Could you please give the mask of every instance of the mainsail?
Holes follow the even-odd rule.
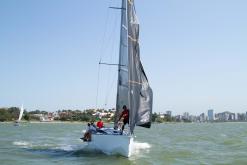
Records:
[[[121,17],[120,37],[120,41],[119,60],[118,74],[117,91],[116,109],[115,118],[115,125],[116,127],[123,105],[129,106],[129,100],[128,96],[129,90],[129,83],[128,62],[128,36],[127,14],[127,0],[122,0]]]
[[[120,46],[119,65],[119,69],[118,92],[117,94],[116,119],[122,105],[126,105],[129,109],[129,117],[130,131],[132,134],[136,125],[145,127],[150,128],[151,124],[152,106],[152,90],[149,85],[148,80],[143,68],[142,64],[140,60],[139,37],[139,25],[135,10],[134,0],[122,0],[122,12],[121,31]],[[122,87],[122,86],[124,86],[124,91]],[[114,123],[116,124],[117,119]]]

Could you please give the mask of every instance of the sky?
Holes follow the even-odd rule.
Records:
[[[99,61],[111,63],[118,63],[120,20],[120,11],[109,9],[110,6],[120,6],[121,1],[109,0],[0,0],[0,107],[20,106],[24,104],[25,109],[29,111],[38,109],[49,111],[65,109],[110,108],[115,107],[116,95],[117,67],[98,65]],[[247,1],[241,0],[135,0],[136,9],[140,24],[140,39],[141,59],[154,94],[153,107],[153,112],[164,112],[170,109],[173,114],[181,114],[186,111],[192,114],[199,114],[213,108],[215,112],[229,111],[234,112],[247,112],[247,20]]]

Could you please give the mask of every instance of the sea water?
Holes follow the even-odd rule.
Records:
[[[129,159],[118,155],[106,155],[98,151],[87,148],[87,143],[84,143],[79,139],[86,124],[80,123],[23,123],[19,126],[13,126],[13,123],[0,123],[0,165],[83,165],[95,165],[99,164],[110,165],[123,165],[127,164],[147,165],[151,164],[158,165],[192,165],[205,164],[205,165],[226,164],[247,165],[247,123],[184,123],[162,124],[153,124],[151,129],[136,127],[135,132],[134,153]]]

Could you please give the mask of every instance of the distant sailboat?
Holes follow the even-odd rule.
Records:
[[[129,130],[122,133],[120,130],[116,130],[112,128],[105,128],[102,130],[106,133],[100,133],[92,134],[92,139],[89,145],[104,152],[108,154],[119,154],[123,156],[127,157],[131,156],[134,138],[133,134],[135,126],[140,126],[148,128],[152,127],[151,126],[152,104],[152,91],[150,87],[140,59],[139,42],[139,25],[135,11],[134,0],[122,0],[122,7],[117,9],[121,9],[120,44],[118,71],[117,94],[116,108],[114,126],[118,126],[118,120],[122,110],[122,106],[126,105],[129,110]]]
[[[15,126],[19,126],[19,124],[22,118],[24,110],[23,105],[22,105],[20,109],[19,117],[18,118],[15,122]]]

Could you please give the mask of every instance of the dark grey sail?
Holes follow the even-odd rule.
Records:
[[[141,126],[149,128],[151,127],[152,104],[153,97],[152,90],[149,85],[148,80],[145,73],[142,65],[140,60],[139,37],[139,25],[136,14],[134,4],[134,0],[128,0],[127,9],[128,31],[128,50],[129,72],[129,95],[130,125],[130,129],[131,133],[133,133],[135,125]]]
[[[128,44],[127,19],[127,11],[126,13],[127,7],[127,0],[122,0],[121,15],[120,37],[120,41],[119,60],[118,74],[117,91],[116,109],[115,118],[115,126],[117,125],[119,117],[121,113],[123,105],[129,106],[129,101],[128,97],[129,87],[128,82],[129,82],[128,63]]]
[[[144,127],[150,128],[151,124],[152,106],[152,90],[149,85],[147,78],[140,60],[139,39],[139,24],[136,16],[134,4],[134,0],[122,0],[121,28],[120,42],[119,65],[118,76],[117,97],[115,119],[115,126],[117,125],[119,117],[121,113],[123,105],[126,105],[129,110],[129,119],[130,131],[132,135],[136,125]]]

